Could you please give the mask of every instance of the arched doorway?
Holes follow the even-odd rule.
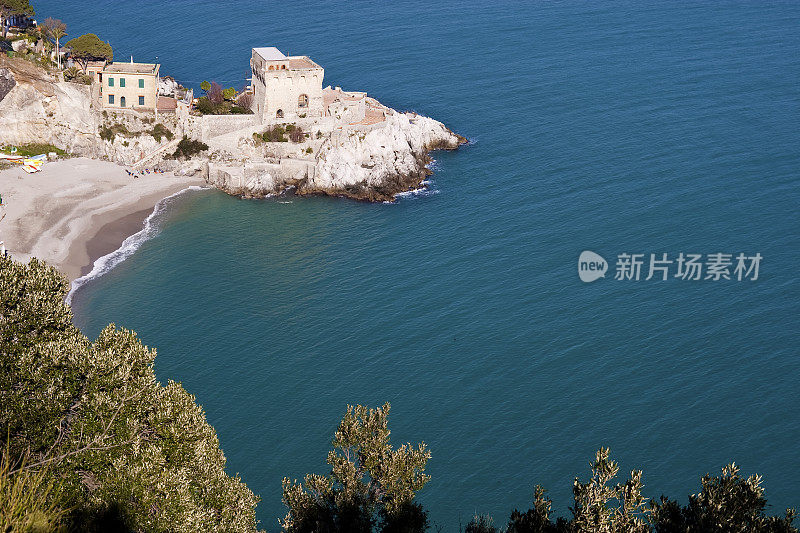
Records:
[[[123,95],[120,99],[120,106],[122,107],[126,107],[126,99]]]
[[[276,118],[284,118],[284,113],[282,109],[278,109],[276,113]]]

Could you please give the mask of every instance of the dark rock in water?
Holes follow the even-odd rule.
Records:
[[[5,68],[0,68],[0,101],[2,101],[9,92],[13,89],[16,84],[16,82],[10,70]]]

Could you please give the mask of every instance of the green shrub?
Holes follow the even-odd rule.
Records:
[[[261,139],[265,142],[286,142],[289,140],[285,137],[286,129],[282,126],[276,125],[269,128],[261,135]]]
[[[118,124],[120,123],[108,125],[104,124],[100,127],[99,134],[101,139],[106,140],[113,142],[117,134],[124,136],[129,137],[133,135],[124,124]]]
[[[198,112],[204,115],[218,115],[241,114],[252,114],[252,111],[244,107],[238,106],[227,100],[223,100],[219,103],[215,104],[208,96],[199,97],[195,108]]]
[[[99,129],[99,135],[102,140],[107,141],[113,142],[114,138],[115,138],[115,134],[111,128],[103,124]]]
[[[78,78],[83,75],[81,69],[76,66],[72,66],[64,70],[63,74],[65,81],[72,81]]]
[[[169,140],[172,140],[174,138],[174,134],[167,128],[161,123],[156,123],[153,129],[148,132],[159,144],[164,136]]]
[[[200,141],[191,139],[185,136],[184,136],[178,145],[176,150],[171,156],[176,159],[181,158],[189,158],[203,151],[208,150],[208,145]]]
[[[61,157],[70,155],[66,151],[51,144],[37,143],[29,143],[27,144],[17,146],[17,150],[16,155],[24,156],[26,157],[44,154],[49,154],[50,152],[54,152]],[[10,153],[10,146],[2,150],[7,153]]]
[[[214,107],[210,101],[207,96],[204,96],[199,98],[195,108],[201,113],[204,114],[214,114]]]

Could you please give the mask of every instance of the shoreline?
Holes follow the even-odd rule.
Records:
[[[153,210],[143,209],[109,222],[102,226],[95,235],[87,240],[85,244],[86,252],[90,262],[81,268],[80,278],[90,273],[95,262],[103,256],[113,253],[121,247],[125,239],[134,234],[142,228],[147,217],[151,214]]]
[[[56,267],[71,283],[92,271],[97,260],[120,249],[126,239],[142,231],[145,223],[163,200],[191,187],[205,186],[203,179],[169,174],[144,174],[135,179],[127,175],[123,167],[115,163],[85,158],[74,158],[45,164],[41,172],[27,175],[18,167],[0,171],[0,191],[4,204],[0,209],[0,237],[15,260],[27,261],[32,257],[37,257]]]

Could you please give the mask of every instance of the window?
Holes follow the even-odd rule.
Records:
[[[108,97],[108,103],[113,105],[115,102],[115,97],[113,94],[109,94]]]
[[[276,113],[276,118],[284,118],[284,114],[282,110],[283,109],[278,109]]]
[[[114,87],[114,79],[113,77],[109,77],[108,80],[108,86],[110,87]]]
[[[140,78],[138,81],[138,84],[139,88],[144,88],[145,86],[145,80]]]
[[[138,98],[139,106],[144,106],[145,104],[145,97],[143,96],[139,96]]]
[[[307,95],[305,94],[301,94],[298,99],[298,107],[301,108],[307,108],[309,103],[309,99]]]
[[[120,99],[120,106],[122,107],[126,107],[126,99],[123,95]]]
[[[121,87],[125,87],[126,85],[125,81],[126,82],[125,78],[120,78],[120,80],[119,86]]]

